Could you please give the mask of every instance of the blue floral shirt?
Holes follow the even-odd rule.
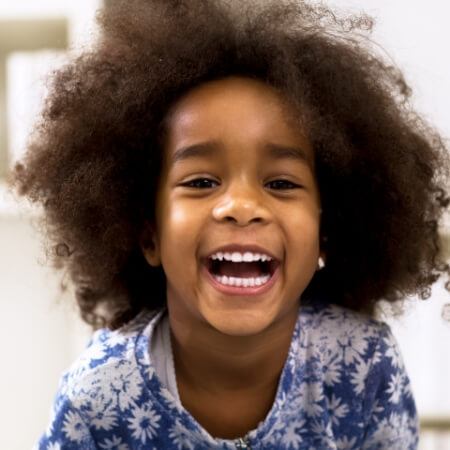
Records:
[[[149,342],[154,329],[164,310],[142,313],[127,325],[116,331],[100,330],[95,333],[87,349],[69,370],[63,375],[55,401],[50,426],[35,447],[40,450],[101,449],[129,450],[134,449],[176,449],[180,450],[222,449],[333,450],[368,449],[411,450],[418,448],[418,424],[416,410],[408,379],[397,344],[388,326],[338,306],[318,305],[300,307],[286,362],[280,378],[275,400],[265,420],[241,439],[229,440],[212,437],[173,396],[156,375],[149,351]]]

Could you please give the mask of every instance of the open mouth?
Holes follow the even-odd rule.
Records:
[[[240,262],[235,262],[223,260],[214,260],[208,257],[207,261],[208,269],[212,275],[241,277],[262,276],[267,274],[272,275],[274,272],[278,264],[276,260],[266,261]]]
[[[257,287],[266,284],[275,272],[279,262],[273,259],[269,261],[237,262],[207,258],[206,265],[209,272],[218,282],[225,285],[241,287]]]

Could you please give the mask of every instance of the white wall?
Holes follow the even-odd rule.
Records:
[[[331,0],[327,3],[345,10],[365,11],[376,19],[376,24],[373,35],[373,40],[378,43],[404,72],[407,80],[413,88],[414,93],[413,98],[415,104],[446,137],[450,139],[450,60],[448,56],[448,47],[450,40],[450,28],[447,23],[450,13],[450,3],[443,0],[373,0]]]
[[[89,330],[77,317],[72,300],[61,294],[58,287],[59,278],[45,266],[39,237],[30,223],[30,211],[23,204],[20,208],[7,193],[4,184],[0,181],[0,314],[2,321],[0,328],[0,340],[2,360],[0,375],[0,450],[21,450],[30,448],[48,424],[50,409],[61,372],[69,365],[84,346],[89,336]],[[61,61],[61,55],[46,51],[31,53],[22,52],[10,55],[7,74],[9,79],[8,127],[11,157],[18,157],[23,151],[27,133],[45,90],[45,73]],[[79,0],[72,2],[57,0],[16,0],[12,1],[0,0],[0,20],[13,19],[45,19],[53,17],[67,17],[71,46],[81,46],[92,34],[92,18],[100,0]]]
[[[2,362],[0,374],[0,421],[1,425],[0,442],[0,449],[16,450],[30,448],[33,441],[47,425],[51,405],[61,370],[68,366],[80,349],[80,343],[75,334],[87,336],[86,332],[75,319],[75,315],[68,299],[61,296],[58,291],[58,283],[55,276],[38,262],[42,257],[40,245],[36,235],[25,219],[18,216],[10,216],[0,219],[0,271],[1,275],[0,316],[2,320],[0,335]]]

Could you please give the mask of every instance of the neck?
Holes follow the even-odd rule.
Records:
[[[190,389],[213,395],[229,395],[245,393],[249,394],[261,392],[276,392],[276,388],[289,351],[293,330],[295,326],[297,315],[293,315],[281,322],[275,324],[257,335],[249,336],[231,336],[221,333],[204,322],[190,327],[184,322],[179,321],[169,314],[174,362],[177,379]]]

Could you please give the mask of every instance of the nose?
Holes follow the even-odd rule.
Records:
[[[265,201],[262,193],[258,191],[259,187],[252,186],[247,182],[236,182],[228,188],[215,205],[212,213],[215,220],[219,222],[232,222],[239,226],[246,226],[252,223],[264,223],[268,221],[270,216],[270,212]]]

